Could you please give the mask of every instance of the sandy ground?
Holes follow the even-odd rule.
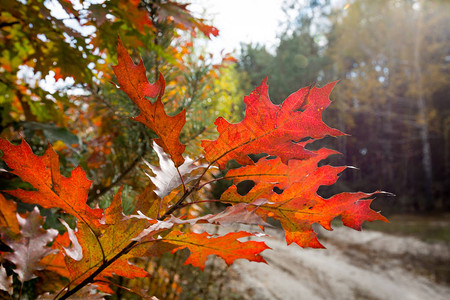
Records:
[[[429,300],[450,299],[450,287],[444,283],[438,283],[431,272],[427,272],[427,264],[450,264],[450,244],[428,244],[413,238],[399,237],[373,231],[358,232],[341,226],[332,232],[320,231],[321,240],[328,249],[303,249],[295,245],[287,246],[280,231],[271,232],[277,237],[263,239],[274,250],[266,250],[263,254],[269,265],[241,260],[232,265],[233,275],[227,285],[227,290],[241,295],[246,299],[293,299],[297,300],[338,299]]]

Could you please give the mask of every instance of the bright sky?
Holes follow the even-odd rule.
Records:
[[[222,50],[226,53],[238,49],[241,42],[250,43],[257,43],[267,45],[269,48],[275,44],[277,35],[280,31],[280,22],[283,18],[284,14],[281,9],[283,0],[186,0],[191,3],[188,7],[197,17],[203,17],[219,29],[219,36],[211,39],[207,45],[207,50],[219,58]],[[46,76],[45,80],[41,80],[40,84],[45,86],[53,93],[56,87],[70,86],[74,83],[70,77],[64,81],[60,80],[56,83],[53,74]],[[61,18],[66,17],[66,13],[59,5],[55,5],[53,0],[47,0],[46,3],[51,9],[53,15]],[[30,76],[26,70],[22,70],[20,76],[26,77]],[[91,0],[91,2],[100,2],[103,0]]]
[[[227,53],[239,47],[240,42],[250,42],[264,44],[270,46],[276,43],[276,37],[279,32],[280,22],[284,16],[281,7],[283,0],[191,0],[191,5],[187,8],[209,20],[212,20],[212,24],[219,29],[219,36],[211,40],[208,46],[208,50],[214,53],[219,53],[223,48]],[[206,14],[201,13],[206,12]]]

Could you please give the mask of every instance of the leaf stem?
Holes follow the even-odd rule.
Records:
[[[62,300],[67,299],[88,284],[93,282],[96,276],[100,274],[104,270],[119,258],[123,255],[127,254],[130,251],[139,243],[136,241],[132,241],[124,248],[112,258],[109,260],[104,260],[101,266],[97,270],[71,290],[66,293],[60,298],[57,300]],[[158,220],[162,221],[176,210],[183,207],[182,202],[196,189],[192,189],[185,192],[175,205],[170,208],[166,213],[158,218]],[[55,298],[57,299],[58,294]]]
[[[194,190],[195,189],[190,189],[192,190],[187,190],[183,195],[176,203],[175,205],[174,205],[165,212],[163,216],[158,217],[158,220],[161,221],[163,220],[171,214],[176,210],[182,207],[182,205],[184,201]]]
[[[199,185],[201,180],[206,173],[209,169],[211,167],[212,163],[210,163],[205,169],[201,175],[199,177],[196,184],[194,185],[193,190],[195,189],[197,192],[200,188]],[[203,188],[203,185],[202,186]]]
[[[209,164],[202,173],[197,180],[196,184],[194,185],[192,189],[188,190],[185,190],[184,194],[183,195],[177,202],[177,203],[167,210],[163,216],[158,217],[158,220],[163,220],[171,214],[176,210],[181,208],[184,207],[183,203],[186,198],[195,191],[198,191],[203,185],[199,188],[199,184],[201,180],[210,167],[212,165],[210,164]]]

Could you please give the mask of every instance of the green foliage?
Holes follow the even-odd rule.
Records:
[[[149,180],[139,166],[143,158],[151,162],[157,159],[148,141],[156,137],[152,131],[129,119],[139,111],[124,93],[118,93],[112,82],[116,81],[110,67],[116,56],[116,43],[119,34],[127,47],[136,49],[143,56],[149,77],[154,79],[161,70],[168,78],[166,105],[171,114],[186,107],[197,120],[190,120],[192,127],[186,128],[182,136],[185,141],[212,135],[211,125],[217,114],[230,111],[229,103],[236,100],[235,93],[224,95],[221,85],[230,90],[236,90],[233,81],[224,82],[220,74],[227,72],[227,65],[232,61],[230,56],[224,56],[223,63],[213,64],[204,58],[209,54],[195,51],[193,45],[197,39],[205,39],[217,34],[217,29],[206,24],[205,20],[193,17],[186,6],[173,1],[142,1],[114,0],[92,5],[91,1],[80,1],[82,5],[75,5],[70,1],[61,0],[53,1],[50,7],[45,0],[0,1],[0,137],[18,141],[24,136],[36,154],[42,155],[50,141],[58,154],[62,174],[69,178],[71,169],[78,165],[88,172],[87,176],[95,181],[89,193],[88,204],[107,207],[111,201],[111,195],[117,191],[119,185],[126,185],[123,190],[123,208],[126,215],[135,209],[137,196],[149,185]],[[41,214],[46,216],[44,228],[55,228],[61,233],[66,230],[58,219],[65,219],[73,229],[76,221],[56,209],[42,209]],[[2,189],[33,189],[30,185],[13,175],[2,172],[0,182]],[[33,286],[40,283],[31,280],[24,285],[23,294],[33,298]],[[22,213],[32,210],[33,206],[19,202],[17,210]],[[199,143],[191,143],[190,153],[197,153],[200,147]],[[50,77],[49,85],[42,85],[38,80]],[[0,167],[9,170],[2,160]],[[58,16],[53,13],[58,10],[62,12]],[[208,111],[203,108],[207,102]]]

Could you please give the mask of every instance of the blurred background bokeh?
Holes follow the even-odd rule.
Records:
[[[450,94],[450,7],[448,1],[360,1],[342,1],[343,6],[333,5],[333,1],[288,1],[284,3],[286,15],[293,17],[282,23],[285,27],[274,50],[270,51],[263,45],[243,44],[239,58],[239,67],[244,70],[250,86],[255,86],[265,74],[269,74],[270,92],[273,101],[279,103],[299,86],[322,84],[336,80],[340,80],[332,95],[333,104],[327,112],[326,121],[351,136],[336,140],[337,149],[343,153],[344,164],[358,167],[357,171],[348,171],[341,177],[341,185],[352,190],[386,190],[398,196],[385,202],[382,209],[391,212],[402,212],[445,211],[449,209],[450,181],[449,140]]]

